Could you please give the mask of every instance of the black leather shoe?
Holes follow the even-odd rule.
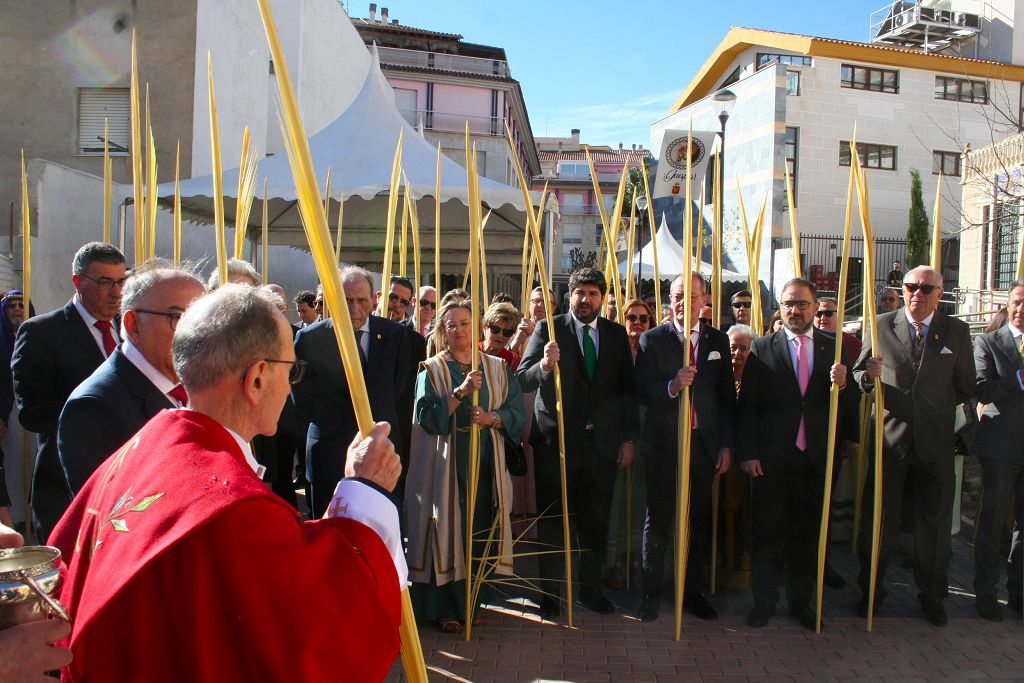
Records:
[[[540,616],[545,619],[554,619],[560,617],[561,613],[560,604],[558,600],[549,596],[545,596],[541,601],[539,608]]]
[[[717,612],[711,604],[709,598],[702,592],[696,592],[692,593],[687,593],[684,599],[684,607],[690,612],[702,620],[716,620],[718,616]]]
[[[1000,605],[994,596],[978,596],[976,599],[976,610],[979,616],[990,621],[998,622],[1003,621],[1002,610]]]
[[[748,625],[753,628],[759,628],[764,627],[775,613],[775,606],[763,604],[757,604],[748,615],[747,620]]]
[[[658,618],[660,600],[658,595],[645,594],[642,600],[638,612],[638,618],[642,621],[652,621]]]
[[[867,618],[868,612],[868,598],[866,594],[861,597],[856,606],[857,613],[863,618]],[[878,592],[875,597],[873,608],[873,615],[877,616],[885,599],[886,593]]]
[[[790,608],[789,611],[790,616],[798,620],[802,626],[812,631],[817,631],[817,617],[815,609],[805,605],[803,608]]]
[[[583,606],[599,614],[613,614],[616,610],[615,605],[608,600],[599,589],[591,589],[589,590],[581,591],[580,597],[580,601]]]
[[[824,574],[824,583],[829,587],[837,589],[847,588],[847,584],[844,578],[839,573],[834,570],[830,564],[826,563]]]
[[[922,609],[928,622],[934,626],[939,627],[945,626],[948,622],[948,618],[941,601],[932,599],[922,594],[919,599]]]

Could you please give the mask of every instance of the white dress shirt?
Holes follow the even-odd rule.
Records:
[[[177,385],[158,370],[145,358],[139,349],[132,344],[130,340],[126,338],[122,344],[121,349],[123,354],[170,402],[173,406],[182,407],[177,400],[170,393]]]
[[[1008,323],[1007,326],[1012,337],[1014,345],[1019,351],[1021,344],[1021,338],[1024,333],[1023,331],[1015,327],[1012,323]],[[1024,391],[1024,371],[1018,369],[1017,374],[1018,383],[1022,391]]]
[[[107,356],[103,342],[103,336],[101,332],[95,325],[97,318],[90,314],[82,302],[77,292],[73,298],[73,302],[79,314],[82,318],[104,357]],[[115,344],[120,343],[120,336],[116,325],[111,322],[111,331]]]
[[[229,428],[225,426],[225,428],[234,439],[243,453],[244,458],[246,462],[253,470],[256,474],[258,478],[262,480],[266,470],[266,468],[258,463],[253,454],[249,442],[245,441],[241,436]]]

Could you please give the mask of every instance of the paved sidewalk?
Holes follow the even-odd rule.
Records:
[[[576,606],[573,630],[561,623],[543,622],[525,602],[525,593],[486,610],[484,626],[473,630],[472,641],[440,633],[433,624],[420,624],[421,635],[431,681],[659,681],[773,680],[780,681],[891,680],[963,681],[970,680],[1024,681],[1024,631],[1019,616],[1004,608],[1004,623],[988,622],[976,617],[971,589],[973,550],[963,538],[955,538],[950,597],[946,602],[950,620],[945,629],[931,627],[921,615],[910,571],[897,565],[890,569],[889,595],[871,633],[865,632],[866,621],[853,612],[860,591],[852,587],[857,565],[847,546],[835,545],[831,552],[832,560],[851,586],[844,590],[827,589],[824,627],[820,636],[806,630],[786,614],[784,599],[777,616],[763,629],[749,629],[744,620],[753,603],[749,592],[721,591],[712,599],[721,614],[719,621],[703,622],[684,612],[682,641],[673,640],[674,614],[666,599],[659,620],[643,624],[634,617],[640,595],[624,591],[606,592],[622,611],[616,615],[600,616]],[[402,681],[400,662],[396,662],[388,681]]]

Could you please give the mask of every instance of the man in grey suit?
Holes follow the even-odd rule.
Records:
[[[870,335],[865,335],[863,349],[854,369],[854,378],[865,393],[873,394],[873,379],[880,376],[884,389],[883,522],[879,552],[878,581],[874,607],[877,611],[885,597],[884,576],[897,539],[905,480],[912,475],[915,582],[920,590],[919,599],[927,620],[935,626],[944,626],[948,620],[942,603],[948,592],[948,567],[951,557],[951,528],[955,482],[953,453],[956,406],[975,395],[975,368],[968,325],[936,310],[942,294],[942,277],[936,270],[921,265],[906,274],[903,281],[904,308],[877,316],[878,350],[872,349]],[[867,615],[869,587],[871,542],[863,542],[860,549],[861,568],[859,582],[863,595],[857,610]],[[861,539],[871,539],[872,514],[862,516]],[[873,493],[871,486],[866,489],[865,510],[871,510]]]
[[[171,343],[178,321],[190,303],[204,293],[204,286],[192,273],[170,268],[162,268],[157,264],[134,272],[124,287],[121,303],[122,328],[126,338],[104,363],[72,392],[60,415],[57,428],[57,451],[71,491],[75,495],[98,467],[161,410],[187,405],[187,397],[174,369],[171,354]]]
[[[1024,450],[1020,445],[1024,435],[1024,298],[1024,279],[1011,283],[1007,303],[1008,323],[1000,329],[976,338],[974,354],[977,376],[977,398],[985,407],[974,443],[974,450],[982,465],[983,498],[976,537],[974,585],[978,615],[993,621],[1002,621],[1001,607],[996,598],[996,585],[1000,575],[999,556],[1006,551],[1001,547],[1006,520],[1013,504],[1015,523],[1007,568],[1008,606],[1019,614],[1022,610],[1022,584],[1024,580],[1024,566],[1022,562],[1021,525],[1024,520]]]

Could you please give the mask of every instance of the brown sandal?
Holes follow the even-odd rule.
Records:
[[[449,617],[442,617],[437,620],[437,625],[442,632],[448,634],[459,634],[462,630],[462,623],[456,619]]]

